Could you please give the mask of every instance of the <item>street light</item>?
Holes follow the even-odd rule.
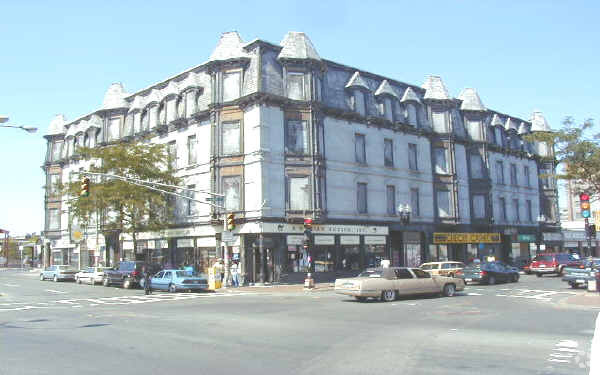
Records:
[[[410,223],[411,208],[409,204],[404,205],[400,204],[398,208],[399,213],[400,215],[400,219],[403,225],[408,225],[409,221]]]
[[[1,125],[0,127],[7,128],[17,128],[22,129],[28,132],[29,133],[35,133],[37,130],[37,128],[33,127],[26,126],[20,125],[21,126],[5,125]],[[4,123],[8,121],[9,118],[5,116],[0,116],[0,123]]]

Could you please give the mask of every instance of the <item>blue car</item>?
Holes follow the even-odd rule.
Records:
[[[208,289],[208,283],[205,277],[194,275],[192,272],[180,269],[167,269],[159,272],[150,278],[151,284],[151,288],[154,290],[165,290],[171,292],[175,292],[183,290],[190,291],[202,291]],[[142,281],[142,287],[144,286]]]

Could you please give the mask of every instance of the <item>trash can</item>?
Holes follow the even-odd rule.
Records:
[[[221,288],[221,284],[220,273],[217,275],[215,267],[214,266],[209,268],[208,269],[208,279],[209,289],[214,290],[219,289]]]

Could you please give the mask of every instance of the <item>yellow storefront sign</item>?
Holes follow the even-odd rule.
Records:
[[[433,244],[447,244],[470,243],[501,243],[501,238],[500,233],[446,233],[434,232]]]

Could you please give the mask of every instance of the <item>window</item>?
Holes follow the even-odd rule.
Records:
[[[108,129],[108,141],[113,141],[118,139],[119,138],[120,128],[120,118],[112,118],[109,120]]]
[[[395,186],[391,185],[387,185],[389,186],[386,186],[387,208],[387,214],[390,215],[396,215],[396,197]]]
[[[60,182],[60,175],[58,174],[52,174],[50,175],[49,176],[49,182],[48,180],[49,185],[47,188],[48,195],[54,195],[58,193],[58,186]]]
[[[368,212],[367,201],[367,184],[365,183],[358,183],[357,186],[357,207],[358,213],[366,213]]]
[[[496,182],[499,184],[504,184],[504,177],[503,162],[501,161],[496,161],[496,176],[497,174]]]
[[[527,214],[527,218],[528,222],[533,222],[533,215],[532,206],[532,202],[531,200],[527,200],[526,203]]]
[[[88,133],[85,133],[84,138],[84,144],[83,142],[84,147],[88,147],[89,148],[91,146],[90,141],[91,141]]]
[[[473,210],[474,218],[478,219],[482,219],[485,218],[486,214],[485,203],[486,202],[485,195],[479,194],[475,195],[473,195]]]
[[[479,121],[467,121],[467,125],[469,134],[473,140],[482,140],[481,130],[480,123]]]
[[[185,118],[185,99],[183,96],[179,96],[176,100],[176,104],[177,118]]]
[[[396,275],[397,279],[413,279],[413,277],[409,270],[404,268],[398,268],[400,269],[395,269],[394,271]]]
[[[506,209],[506,203],[505,198],[501,197],[500,199],[499,197],[499,218],[504,222],[508,221],[507,220]]]
[[[363,116],[365,116],[366,109],[365,104],[365,99],[364,94],[361,90],[355,89],[353,93],[352,101],[353,105],[353,110]]]
[[[519,200],[517,199],[513,199],[513,217],[515,222],[520,222],[519,202]]]
[[[475,179],[479,179],[484,178],[483,167],[483,161],[481,155],[477,153],[475,154],[475,153],[470,155],[471,163],[471,178]]]
[[[417,157],[417,145],[409,142],[408,147],[408,153],[409,169],[414,171],[418,170]]]
[[[413,273],[418,277],[416,278],[431,278],[431,275],[428,273],[420,269],[416,269],[414,268],[412,269]]]
[[[518,185],[517,178],[517,168],[516,164],[512,163],[510,165],[510,173],[511,185]]]
[[[393,154],[393,141],[390,139],[384,139],[384,165],[388,167],[393,167],[394,163]]]
[[[287,72],[287,97],[294,100],[305,100],[304,79],[304,73],[298,72]]]
[[[387,120],[392,121],[394,120],[393,112],[392,107],[392,102],[391,98],[387,97],[385,97],[382,104],[382,115],[384,115]]]
[[[303,177],[292,177],[288,178],[289,206],[289,210],[308,210],[312,209],[312,190],[310,182],[310,177],[307,176]]]
[[[188,136],[187,144],[188,150],[188,165],[191,165],[196,164],[197,160],[196,149],[196,136],[194,135],[190,135],[192,136]]]
[[[441,190],[437,192],[438,217],[450,217],[451,215],[450,204],[450,191],[445,190]]]
[[[240,210],[241,206],[241,176],[232,176],[230,177],[222,177],[223,192],[225,196],[224,199],[224,206],[227,211],[233,211]]]
[[[439,174],[444,174],[448,173],[447,163],[446,150],[445,148],[436,148],[434,149],[435,159],[435,172]]]
[[[240,97],[241,93],[240,94],[241,88],[241,79],[240,81],[241,74],[240,70],[233,72],[225,72],[223,75],[223,102],[226,102],[234,100]]]
[[[192,198],[190,199],[185,199],[185,211],[187,216],[190,216],[195,215],[195,203],[192,199],[193,199],[195,199],[195,193],[193,190],[195,189],[195,185],[190,185],[186,188],[190,189],[186,191],[186,196],[190,198]]]
[[[59,209],[49,209],[48,212],[48,230],[53,231],[60,230],[60,216]]]
[[[290,153],[299,154],[309,154],[307,121],[291,120],[287,120],[286,147],[286,152]]]
[[[500,146],[503,146],[503,142],[502,131],[500,127],[497,126],[493,129],[495,129],[495,136],[496,144]]]
[[[410,191],[410,196],[411,212],[412,216],[417,217],[421,216],[420,215],[420,208],[419,189],[417,188],[411,188]]]
[[[447,133],[448,131],[446,123],[445,114],[444,112],[438,112],[432,111],[432,117],[433,129],[435,132],[442,133]]]
[[[172,141],[168,143],[168,158],[169,166],[172,170],[177,168],[177,154],[176,141]]]
[[[366,164],[366,146],[365,135],[361,134],[355,134],[355,158],[356,162],[362,164]]]
[[[226,122],[222,124],[222,147],[223,155],[237,154],[241,152],[240,149],[240,122]]]
[[[149,114],[147,110],[144,110],[141,115],[141,129],[142,131],[146,131],[149,130]]]
[[[488,142],[492,143],[496,143],[496,138],[495,134],[494,127],[488,127]]]
[[[417,126],[417,113],[415,105],[411,103],[407,103],[405,116],[407,119],[409,125],[413,126]]]
[[[61,155],[63,143],[62,141],[55,141],[54,143],[53,141],[52,148],[51,161],[57,161],[61,159]]]
[[[524,166],[524,173],[525,185],[528,187],[530,187],[530,177],[529,168],[528,166]]]

